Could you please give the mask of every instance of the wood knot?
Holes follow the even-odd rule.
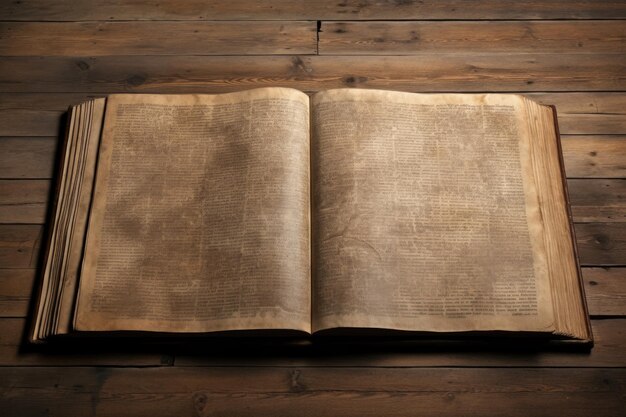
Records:
[[[208,404],[208,398],[205,392],[196,392],[192,394],[192,398],[194,409],[199,416],[203,415],[204,412]]]
[[[344,85],[345,84],[349,86],[353,86],[364,83],[368,81],[367,77],[356,76],[350,75],[343,78]]]
[[[81,60],[76,62],[77,67],[82,71],[86,71],[90,69],[90,65],[86,62]]]
[[[594,242],[602,248],[606,250],[611,249],[613,246],[611,239],[607,236],[603,234],[598,234],[594,235]]]
[[[299,56],[295,56],[291,59],[292,65],[292,72],[295,73],[307,73],[307,74],[312,72],[311,68],[307,67],[302,58],[298,57]]]
[[[130,76],[126,81],[128,85],[135,87],[142,85],[146,81],[147,77],[143,75],[137,74]]]
[[[291,371],[290,378],[290,391],[293,392],[301,392],[305,390],[307,388],[302,384],[300,383],[299,378],[301,374],[300,370],[295,370]]]
[[[160,359],[160,363],[163,365],[173,365],[174,363],[174,357],[171,355],[163,354]]]

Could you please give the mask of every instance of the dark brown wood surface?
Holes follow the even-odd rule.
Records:
[[[535,1],[261,0],[203,1],[121,0],[13,0],[0,2],[0,415],[16,416],[147,415],[426,415],[614,416],[624,414],[626,375],[626,1]],[[383,88],[419,92],[515,92],[557,107],[577,240],[596,345],[590,353],[553,348],[472,344],[448,347],[416,345],[362,347],[342,345],[298,349],[243,345],[231,350],[212,346],[103,344],[47,349],[23,344],[37,271],[59,140],[67,106],[115,92],[217,93],[263,86],[289,86],[309,92],[336,87]]]

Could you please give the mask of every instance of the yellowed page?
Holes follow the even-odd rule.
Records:
[[[80,287],[76,324],[77,330],[135,330],[191,332],[268,328],[310,330],[309,163],[308,96],[295,90],[271,88],[223,95],[114,95],[108,99],[93,202]]]
[[[67,136],[62,150],[63,156],[62,163],[60,167],[59,182],[57,186],[57,199],[55,203],[53,219],[51,227],[48,245],[46,249],[44,265],[42,269],[41,286],[37,304],[33,329],[32,340],[44,339],[50,332],[48,323],[53,315],[54,287],[61,279],[59,262],[60,252],[60,243],[65,236],[66,224],[64,215],[67,210],[68,203],[69,185],[74,176],[72,168],[76,153],[77,145],[80,141],[79,126],[80,115],[84,106],[75,106],[69,113],[69,122],[67,126]]]
[[[431,331],[503,330],[554,331],[553,316],[539,207],[520,98],[515,96],[485,95],[426,95],[381,91],[344,89],[318,93],[312,101],[313,248],[314,252],[313,330],[341,327],[355,327]]]

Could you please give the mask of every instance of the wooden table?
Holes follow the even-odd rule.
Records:
[[[398,1],[329,0],[307,1],[253,0],[203,1],[199,0],[89,1],[6,0],[0,6],[0,280],[0,414],[12,416],[47,415],[324,415],[334,412],[346,415],[549,415],[623,415],[626,378],[626,202],[626,20],[626,1]],[[580,256],[596,345],[591,353],[550,351],[416,347],[349,351],[292,351],[253,349],[237,352],[191,351],[174,346],[135,348],[114,345],[61,351],[37,351],[23,345],[22,339],[38,262],[56,148],[62,131],[62,115],[70,104],[116,92],[218,93],[263,86],[292,86],[308,92],[339,87],[383,88],[419,92],[518,92],[557,107]]]

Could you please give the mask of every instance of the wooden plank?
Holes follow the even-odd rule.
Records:
[[[589,311],[592,316],[626,316],[626,269],[622,268],[582,268]],[[36,269],[0,269],[0,317],[26,317],[36,275]]]
[[[37,109],[30,109],[17,107],[13,108],[5,108],[0,109],[0,135],[5,136],[50,136],[60,134],[64,126],[64,115],[67,110],[68,106],[64,106],[63,110],[51,110],[43,108]]]
[[[103,95],[98,95],[79,93],[55,93],[51,94],[41,93],[29,94],[12,93],[8,94],[0,94],[0,111],[4,112],[12,110],[17,110],[21,109],[41,112],[46,111],[50,111],[56,113],[68,110],[69,107],[93,98],[103,97]],[[1,121],[6,122],[10,118],[6,117]],[[5,136],[10,134],[2,132]],[[40,113],[37,117],[41,117]]]
[[[571,207],[575,222],[626,222],[626,179],[569,179],[568,184]],[[50,180],[0,180],[0,223],[11,224],[44,224],[50,197]]]
[[[0,180],[0,219],[0,223],[35,224],[40,224],[44,223],[47,211],[50,194],[50,180]]]
[[[58,345],[34,345],[27,342],[24,334],[29,324],[27,320],[20,318],[1,318],[0,323],[0,366],[152,366],[171,365],[174,359],[164,348],[151,346],[129,347],[124,348],[122,344],[104,340],[88,346],[77,343],[62,346]]]
[[[583,223],[594,222],[626,222],[626,179],[569,179],[568,184],[571,208],[575,222]],[[2,198],[0,202],[0,223],[11,224],[44,224],[50,193],[50,180],[41,180],[0,180],[0,194]]]
[[[56,136],[62,133],[65,126],[63,116],[70,106],[75,105],[98,96],[83,94],[52,94],[39,93],[35,94],[0,94],[0,136]]]
[[[526,93],[525,95],[541,103],[557,105],[560,130],[562,134],[626,134],[626,93],[587,92],[585,93]],[[64,115],[68,107],[104,94],[56,93],[5,93],[0,95],[0,136],[58,136],[63,129]]]
[[[580,261],[581,265],[594,266],[626,265],[626,223],[584,223],[575,225],[575,229],[577,240]]]
[[[0,137],[0,178],[5,179],[48,179],[52,178],[54,168],[57,158],[58,137]]]
[[[566,173],[567,177],[576,178],[584,177],[591,178],[626,178],[626,136],[563,136],[561,141]]]
[[[572,214],[575,222],[626,222],[626,179],[568,179],[568,187]]]
[[[595,344],[591,351],[553,348],[529,345],[522,347],[503,346],[497,342],[485,343],[444,344],[422,341],[388,344],[365,343],[357,344],[334,344],[317,342],[305,349],[291,347],[287,349],[279,343],[242,342],[239,348],[201,339],[186,345],[169,345],[145,343],[139,344],[121,340],[103,339],[93,340],[89,343],[74,340],[65,344],[33,345],[24,342],[24,337],[29,321],[21,318],[1,318],[0,325],[0,366],[42,366],[68,365],[77,366],[110,365],[139,366],[172,364],[174,352],[176,366],[300,366],[304,367],[337,366],[411,367],[426,366],[520,366],[537,368],[563,366],[584,368],[595,367],[624,367],[626,363],[626,333],[623,319],[593,320]]]
[[[626,178],[626,136],[584,136],[562,135],[562,147],[567,177],[572,178]],[[52,177],[56,156],[58,141],[58,137],[0,137],[0,179],[48,179]]]
[[[595,21],[562,21],[452,22],[448,21],[434,22],[415,21],[411,22],[383,22],[379,21],[359,22],[322,22],[319,37],[319,55],[412,55],[426,52],[435,54],[446,53],[486,52],[517,53],[521,52],[538,53],[595,53],[626,52],[626,23],[622,21]]]
[[[615,113],[603,113],[605,114],[584,112],[578,113],[569,113],[557,106],[557,112],[559,123],[559,127],[563,126],[564,130],[561,133],[576,134],[622,134],[626,133],[626,115],[623,109]],[[626,101],[626,95],[624,95],[623,101]],[[570,98],[575,100],[575,97]]]
[[[595,317],[604,316],[626,316],[626,268],[604,268],[586,267],[582,269],[589,310],[590,314]],[[26,317],[36,275],[36,269],[0,269],[0,317]]]
[[[526,96],[543,104],[556,106],[559,122],[559,127],[562,134],[626,134],[626,94],[622,93],[527,93]]]
[[[222,348],[218,345],[199,342],[194,346],[179,346],[176,351],[176,366],[284,366],[393,367],[439,366],[443,367],[466,366],[507,367],[517,366],[530,367],[623,367],[626,363],[626,320],[620,318],[612,319],[592,320],[594,347],[589,351],[519,344],[515,347],[510,345],[504,346],[495,341],[484,343],[443,344],[436,342],[421,341],[390,344],[386,343],[367,342],[314,344],[307,350],[288,350],[270,346],[253,346],[249,343],[238,348]]]
[[[563,92],[559,93],[533,92],[523,94],[540,103],[548,105],[555,105],[559,111],[559,114],[595,114],[600,115],[605,114],[626,115],[624,108],[626,104],[626,95],[624,92],[614,93],[592,92]]]
[[[344,87],[358,87],[430,92],[516,91],[623,90],[626,80],[626,54],[512,54],[504,57],[500,54],[449,54],[389,57],[385,56],[226,56],[144,56],[140,57],[120,56],[94,57],[7,57],[0,61],[0,92],[78,92],[101,93],[124,92],[176,92],[199,93],[236,91],[247,88],[275,86],[292,87],[307,91]]]
[[[52,178],[54,166],[56,161],[57,149],[58,141],[57,137],[0,137],[0,178],[7,179],[37,179],[41,178],[46,179]]]
[[[244,22],[231,21],[227,22],[81,22],[0,22],[0,56],[88,56],[111,55],[236,55],[289,54],[315,54],[317,50],[317,23],[312,21],[262,21]]]
[[[76,369],[46,367],[42,368],[0,368],[0,386],[4,394],[4,409],[7,416],[36,416],[98,415],[153,416],[192,415],[200,416],[251,415],[309,416],[326,415],[330,409],[337,414],[352,416],[377,416],[381,414],[397,416],[413,416],[418,411],[419,415],[444,417],[455,415],[476,416],[551,416],[556,409],[561,416],[617,416],[622,411],[626,369],[587,369],[467,368],[461,369],[439,368],[219,368],[188,368],[170,367],[135,369],[131,368],[82,368]]]
[[[33,286],[35,281],[36,269],[0,269],[0,317],[26,317],[29,309],[29,304],[33,291]]]
[[[174,3],[155,0],[129,1],[109,0],[94,0],[77,2],[69,0],[59,0],[52,2],[45,0],[0,1],[0,20],[40,21],[119,20],[276,20],[365,20],[445,19],[450,20],[471,19],[626,19],[626,8],[622,0],[600,1],[587,0],[574,2],[563,0],[534,1],[530,0],[486,0],[479,2],[469,2],[462,0],[420,1],[416,0],[319,0],[313,2],[305,0],[286,1],[282,0],[231,0],[223,2],[209,2],[201,0],[179,0]]]
[[[41,225],[0,225],[0,268],[33,268],[37,266],[39,255],[43,229]]]
[[[626,223],[584,223],[575,225],[579,254],[581,264],[587,266],[617,266],[626,265]],[[0,268],[29,268],[37,265],[42,231],[42,225],[0,225]]]
[[[583,277],[585,284],[585,290],[589,311],[591,315],[626,316],[626,268],[583,268]]]

